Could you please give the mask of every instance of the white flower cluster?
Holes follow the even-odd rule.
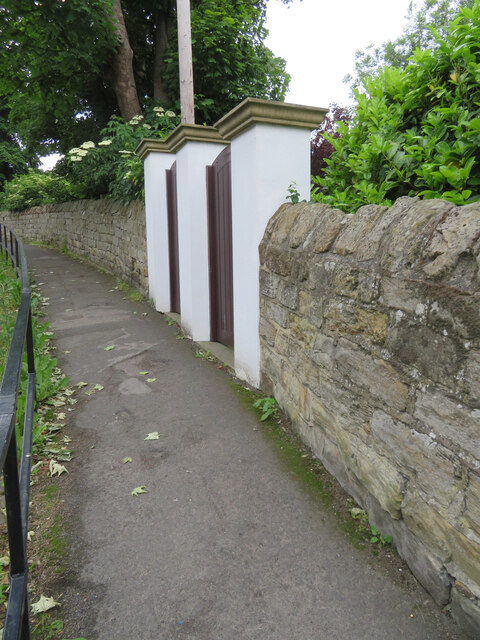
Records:
[[[98,143],[98,146],[108,146],[112,144],[112,140],[110,139],[104,139]]]
[[[169,110],[165,112],[164,108],[160,107],[154,107],[153,110],[158,117],[160,117],[164,115],[170,118],[175,117],[176,113],[170,110]]]
[[[144,119],[145,118],[141,115],[136,115],[130,120],[128,124],[133,126],[139,124],[140,121]]]
[[[82,160],[82,158],[88,155],[88,150],[95,147],[95,143],[92,141],[86,141],[78,148],[72,148],[68,153],[70,161],[74,162],[78,162]]]

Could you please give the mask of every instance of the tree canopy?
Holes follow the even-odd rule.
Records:
[[[395,40],[385,42],[379,46],[371,45],[364,51],[356,51],[355,77],[348,76],[345,81],[352,82],[354,87],[359,88],[363,77],[374,75],[385,66],[391,66],[401,68],[406,67],[410,58],[416,49],[432,49],[438,45],[438,36],[443,37],[447,32],[450,24],[458,14],[461,8],[473,6],[475,0],[423,0],[419,2],[410,2],[407,17],[407,23],[401,35]]]
[[[0,33],[3,45],[0,55],[0,100],[8,119],[12,145],[20,148],[26,160],[53,150],[63,152],[87,139],[95,139],[113,114],[128,120],[154,102],[168,108],[178,109],[179,95],[175,0],[6,0],[0,7]],[[284,60],[274,56],[264,43],[267,32],[265,26],[266,0],[191,0],[194,83],[197,100],[197,122],[211,124],[248,95],[283,100],[289,81]]]

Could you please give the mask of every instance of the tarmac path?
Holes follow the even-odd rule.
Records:
[[[67,572],[63,607],[72,624],[65,629],[68,638],[80,636],[90,640],[235,640],[436,640],[464,638],[454,624],[436,607],[421,586],[411,591],[399,586],[372,562],[371,552],[355,549],[336,525],[334,517],[324,512],[292,477],[258,427],[256,417],[241,403],[225,372],[193,355],[190,340],[176,340],[176,332],[149,305],[127,301],[110,277],[52,250],[30,245],[26,259],[43,294],[50,299],[46,314],[54,332],[59,362],[73,386],[82,380],[90,385],[77,394],[79,401],[69,418],[67,430],[76,454],[62,478],[61,497],[66,500],[72,551]],[[104,389],[89,396],[84,392],[98,382]],[[132,497],[133,488],[145,486],[147,493]],[[159,432],[159,440],[144,440],[150,432]],[[127,455],[133,462],[121,463]]]

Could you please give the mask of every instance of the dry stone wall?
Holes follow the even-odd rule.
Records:
[[[0,212],[0,219],[25,241],[33,241],[56,246],[69,250],[79,257],[85,257],[97,265],[148,294],[148,281],[144,203],[134,202],[126,205],[110,200],[85,200],[60,204],[35,207],[21,212]]]
[[[371,522],[385,534],[389,533],[416,576],[441,606],[451,604],[452,611],[474,638],[479,636],[480,620],[480,203],[461,207],[437,200],[427,201],[401,197],[391,208],[365,206],[352,216],[319,204],[284,205],[270,221],[260,248],[262,388],[273,394],[291,417],[300,434],[326,466],[367,511]]]

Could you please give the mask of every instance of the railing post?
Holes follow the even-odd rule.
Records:
[[[32,437],[35,397],[35,366],[34,357],[30,289],[26,262],[21,241],[4,225],[0,223],[0,250],[11,263],[21,281],[22,289],[21,300],[11,339],[10,347],[0,387],[0,456],[4,477],[7,526],[10,554],[10,588],[3,635],[3,640],[30,640],[30,630],[27,587],[28,569],[26,549],[27,542]],[[26,396],[23,426],[23,440],[20,470],[19,470],[16,435],[17,403],[25,345],[26,345],[28,370]]]

